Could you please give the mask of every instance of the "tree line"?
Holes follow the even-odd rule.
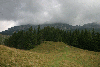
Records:
[[[46,26],[48,27],[44,27],[44,29],[40,29],[40,25],[38,25],[38,29],[36,31],[35,27],[33,30],[32,26],[30,27],[28,31],[22,31],[24,30],[18,31],[18,33],[15,32],[14,34],[7,39],[5,39],[4,43],[6,46],[13,47],[20,49],[25,49],[25,50],[29,49],[28,50],[33,48],[38,45],[39,45],[44,41],[50,41],[59,42],[57,41],[67,43],[69,45],[84,49],[95,51],[100,51],[100,33],[94,31],[94,29],[92,30],[92,34],[90,30],[88,32],[87,29],[79,31],[78,29],[77,31],[77,29],[72,32],[71,30],[69,31],[60,30],[60,29],[52,27]]]

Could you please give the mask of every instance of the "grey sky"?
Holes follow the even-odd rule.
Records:
[[[54,23],[58,22],[67,23],[71,25],[82,25],[88,23],[96,22],[100,23],[100,0],[0,0],[0,32],[6,30],[11,27],[18,25],[29,24],[37,24],[50,23]]]

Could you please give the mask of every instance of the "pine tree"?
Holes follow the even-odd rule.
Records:
[[[72,37],[73,37],[72,40],[72,45],[76,47],[80,47],[78,45],[78,34],[79,34],[77,30],[77,28],[74,32],[73,30]]]
[[[26,40],[27,38],[26,45],[26,49],[29,49],[34,48],[34,44],[35,46],[34,41],[33,30],[32,25],[27,32],[26,31],[27,36]]]
[[[89,43],[89,37],[87,29],[85,29],[84,36],[84,47],[85,49],[89,49],[89,45],[88,47]]]
[[[38,40],[37,44],[40,45],[41,41],[41,37],[42,33],[41,35],[40,25],[38,25],[37,37],[37,42]]]
[[[23,33],[24,35],[24,31],[22,30],[20,31],[16,34],[17,38],[16,36],[17,41],[16,39],[17,45],[16,43],[17,47],[17,48],[21,49],[25,49],[24,48],[25,43],[24,45],[25,39]]]
[[[95,36],[95,32],[93,27],[92,32],[92,40]]]
[[[37,45],[37,34],[35,29],[34,27],[33,34],[34,39],[33,40],[35,45]]]
[[[71,30],[69,31],[67,31],[66,38],[66,42],[69,44],[67,45],[71,45],[72,41],[72,34]]]
[[[95,45],[95,32],[93,27],[92,32],[92,41],[91,39],[92,45],[92,51]]]
[[[92,39],[92,36],[90,31],[89,29],[87,36],[86,35],[87,40],[87,44],[88,50],[93,50],[91,49],[92,45],[92,41],[91,43]]]
[[[98,33],[95,33],[94,42],[93,47],[94,45],[94,49],[92,50],[96,51],[100,51],[100,33],[96,32]]]
[[[85,45],[84,40],[85,40],[84,37],[84,30],[81,30],[81,32],[78,39],[79,46],[80,48],[84,48],[84,43]]]

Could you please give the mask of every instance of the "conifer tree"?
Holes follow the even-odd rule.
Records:
[[[79,46],[80,48],[84,48],[84,30],[81,30],[81,32],[78,39]]]
[[[100,51],[100,33],[97,32],[95,36],[95,40],[94,51]]]
[[[33,34],[34,39],[33,40],[35,45],[37,45],[37,34],[35,29],[34,27]]]
[[[95,32],[93,27],[92,32],[92,41],[91,39],[92,44],[92,48],[94,48],[95,44]]]
[[[71,30],[66,32],[68,33],[66,34],[67,36],[66,40],[69,46],[70,44],[71,46],[72,40],[72,34]]]
[[[38,40],[37,44],[39,45],[41,42],[41,36],[40,25],[38,25],[37,37],[37,42]]]
[[[92,32],[92,40],[95,36],[95,32],[93,27]]]
[[[85,49],[89,49],[89,45],[88,47],[89,43],[89,35],[87,34],[89,34],[87,30],[88,29],[85,29],[84,36],[84,47]]]
[[[27,49],[35,48],[34,47],[35,44],[34,43],[33,30],[32,25],[26,33],[26,41],[27,39],[25,47]]]
[[[78,33],[77,28],[74,32],[73,30],[72,37],[73,37],[72,40],[72,45],[78,47]]]
[[[87,46],[89,50],[93,50],[91,48],[92,44],[91,40],[92,42],[92,36],[90,31],[89,29],[87,36],[86,35],[87,42]]]

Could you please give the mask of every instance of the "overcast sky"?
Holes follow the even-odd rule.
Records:
[[[96,22],[100,23],[100,0],[0,0],[0,32],[6,30],[11,27],[19,25],[31,24],[35,24],[52,23],[60,22],[63,23],[67,23],[71,25],[82,25],[88,23]]]

